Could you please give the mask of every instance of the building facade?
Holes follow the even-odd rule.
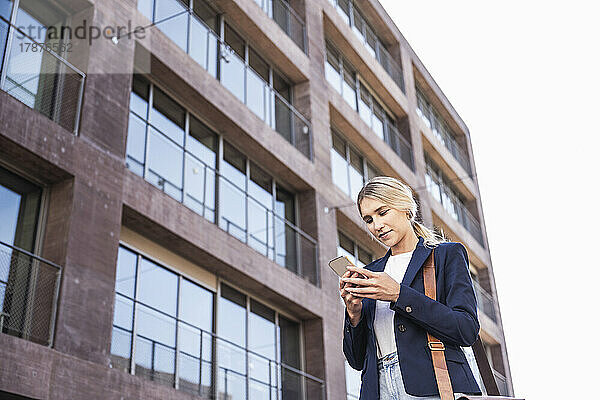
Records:
[[[356,195],[368,178],[382,174],[396,177],[412,187],[420,203],[419,218],[467,247],[478,302],[482,338],[502,393],[514,394],[468,129],[377,0],[104,0],[0,0],[0,327],[0,398],[22,399],[357,399],[361,375],[345,363],[341,345],[344,307],[338,292],[338,278],[327,267],[327,261],[343,253],[362,266],[385,254],[385,249],[370,237],[354,206]]]

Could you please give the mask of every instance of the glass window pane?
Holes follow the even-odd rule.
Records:
[[[214,77],[216,77],[217,45],[217,39],[216,34],[206,27],[195,15],[190,18],[190,41],[191,39],[189,55]],[[195,2],[195,4],[201,4],[204,2]]]
[[[285,317],[280,314],[279,318],[281,357],[281,361],[286,364],[295,368],[300,369],[301,365],[300,340],[300,324]]]
[[[295,215],[294,196],[293,194],[277,185],[276,192],[276,199],[275,212],[279,217],[284,218],[291,223],[295,225]]]
[[[131,349],[131,339],[132,337],[131,333],[113,326],[111,342],[111,366],[122,371],[129,372],[130,367]]]
[[[344,78],[342,88],[342,95],[346,102],[355,110],[357,109],[356,88],[356,84],[353,72],[345,68],[344,69]]]
[[[350,1],[352,0],[338,0],[338,5],[337,9],[344,19],[345,19],[346,23],[350,24]]]
[[[141,119],[134,114],[130,113],[128,126],[127,147],[127,156],[128,156],[136,161],[140,164],[145,164],[145,153],[146,131],[146,122]]]
[[[152,114],[151,117],[151,124],[157,129],[176,143],[183,147],[185,120],[185,110],[163,92],[159,89],[155,88],[154,93]]]
[[[363,176],[362,171],[358,171],[353,167],[349,167],[350,185],[350,192],[349,194],[353,201],[356,201],[358,196],[359,191],[363,188]]]
[[[150,128],[149,132],[148,155],[148,166],[150,171],[150,175],[147,179],[161,189],[176,198],[181,198],[177,194],[173,195],[173,190],[180,190],[182,185],[183,167],[183,150],[153,128]]]
[[[216,134],[209,128],[195,117],[190,116],[189,136],[186,143],[186,150],[193,154],[203,162],[212,168],[216,168],[216,156],[218,139]]]
[[[148,105],[149,93],[150,87],[149,82],[144,79],[138,74],[133,74],[132,90],[130,100],[130,110],[134,112],[138,115],[143,118],[147,118]]]
[[[348,166],[347,162],[336,150],[332,149],[331,152],[331,160],[332,180],[344,193],[349,194],[350,192],[349,188],[348,171]]]
[[[215,32],[217,28],[217,21],[218,13],[204,1],[193,1],[193,10],[196,15],[209,27]]]
[[[328,48],[327,51],[327,58],[325,64],[325,76],[327,81],[341,94],[341,76],[339,68],[339,60],[335,54]]]
[[[14,244],[16,230],[19,217],[19,212],[21,204],[22,196],[10,189],[0,184],[0,217],[3,222],[0,226],[0,240],[9,244]],[[2,275],[6,275],[6,279],[2,279],[6,282],[8,275],[8,267]]]
[[[371,125],[371,113],[372,115],[371,106],[371,97],[367,90],[365,86],[361,84],[360,87],[360,94],[358,106],[358,111],[361,118],[370,128]]]
[[[136,313],[136,332],[138,336],[142,336],[147,340],[153,341],[168,346],[175,347],[175,319],[153,310],[139,303],[138,302]]]
[[[119,247],[118,254],[116,276],[116,282],[115,286],[116,292],[132,298],[134,297],[135,283],[136,275],[137,255],[131,251],[123,247]]]
[[[180,290],[180,301],[179,318],[184,321],[208,332],[212,332],[213,298],[212,292],[198,285],[191,282],[186,279],[182,279]]]
[[[177,292],[178,280],[177,275],[144,258],[143,258],[140,265],[139,280],[138,301],[173,316],[176,316],[177,304]]]
[[[226,44],[237,54],[237,56],[243,60],[245,59],[245,43],[241,36],[236,33],[229,24],[225,24],[224,32],[225,40]]]
[[[382,139],[384,139],[384,122],[382,113],[375,112],[372,116],[372,130]]]
[[[226,285],[221,285],[221,296],[219,300],[218,327],[218,336],[241,347],[234,346],[223,341],[218,341],[219,361],[219,365],[244,374],[246,370],[246,357],[244,349],[246,348],[246,297],[234,289]]]
[[[380,175],[380,173],[375,169],[377,168],[373,167],[370,163],[367,163],[367,179],[369,179],[369,180],[375,177]]]
[[[353,262],[355,262],[354,249],[354,244],[352,240],[342,233],[343,232],[338,231],[338,242],[339,240],[338,256],[345,255]],[[342,252],[340,255],[340,250]]]
[[[267,120],[267,98],[268,91],[266,82],[255,72],[251,69],[247,69],[247,93],[246,104],[257,116],[263,120]]]
[[[113,325],[128,331],[132,331],[133,327],[133,301],[126,298],[118,294],[115,297],[114,313],[113,318]]]
[[[155,9],[155,22],[164,20],[166,20],[157,25],[163,32],[181,48],[187,52],[188,22],[189,13],[184,13],[173,18],[167,19],[185,10],[184,6],[177,0],[156,0]]]

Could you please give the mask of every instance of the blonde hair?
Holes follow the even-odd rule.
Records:
[[[408,211],[413,230],[416,235],[423,237],[425,245],[430,247],[434,247],[443,242],[447,241],[443,236],[438,234],[415,220],[417,209],[417,204],[414,198],[410,187],[395,178],[386,176],[378,176],[369,180],[360,191],[357,197],[357,204],[359,212],[362,218],[361,201],[366,197],[378,200],[393,208],[402,211]]]

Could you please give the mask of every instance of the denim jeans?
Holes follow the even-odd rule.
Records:
[[[379,374],[380,400],[409,400],[413,399],[418,400],[440,400],[440,396],[424,397],[418,397],[407,394],[405,390],[398,359],[396,351],[380,359],[378,363]]]

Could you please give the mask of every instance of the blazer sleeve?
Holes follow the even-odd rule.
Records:
[[[462,244],[454,243],[448,247],[444,268],[435,268],[444,273],[444,288],[446,295],[446,305],[431,299],[424,294],[402,283],[398,299],[390,304],[390,308],[415,322],[443,342],[460,346],[470,346],[476,341],[480,327],[477,315],[476,299],[468,268],[468,258],[466,250]]]
[[[351,324],[347,310],[345,310],[344,334],[343,341],[343,351],[350,366],[357,370],[362,370],[366,353],[368,330],[366,323],[366,319],[364,307],[361,313],[361,317],[358,324],[354,328]]]

